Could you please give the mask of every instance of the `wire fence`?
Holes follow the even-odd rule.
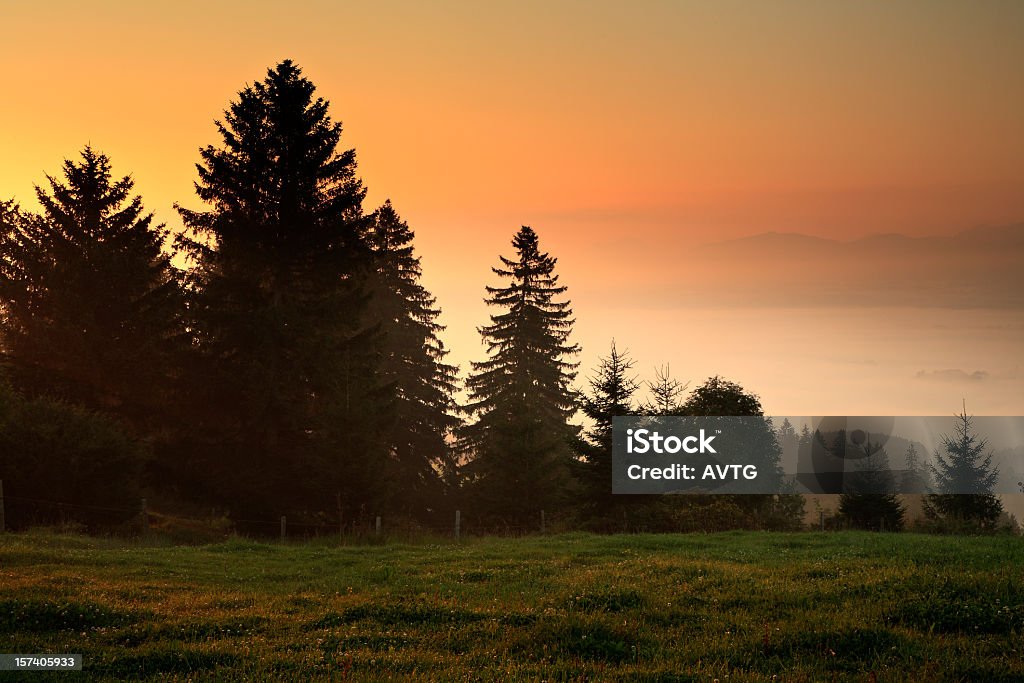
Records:
[[[794,530],[798,528],[838,530],[841,520],[832,513],[821,513],[809,523],[776,514],[773,503],[758,513],[742,513],[737,509],[713,505],[677,510],[665,510],[653,515],[639,507],[636,511],[622,510],[619,518],[606,516],[584,520],[568,511],[553,515],[543,510],[508,521],[478,516],[471,511],[452,509],[436,512],[427,518],[386,511],[377,514],[367,511],[346,518],[339,507],[339,514],[290,512],[284,515],[235,516],[215,509],[206,514],[198,514],[194,511],[176,514],[151,508],[145,498],[112,502],[56,500],[32,496],[4,495],[3,483],[0,479],[0,530],[22,530],[34,527],[55,527],[71,531],[132,536],[155,534],[179,542],[212,542],[234,536],[264,539],[278,538],[282,541],[321,538],[335,538],[344,543],[456,539],[493,536],[514,537],[580,531],[610,534],[685,532],[710,532],[740,529],[775,530]]]
[[[564,520],[552,520],[541,510],[534,523],[483,522],[458,510],[438,516],[433,520],[415,519],[405,515],[361,515],[349,520],[327,519],[312,519],[307,515],[266,518],[236,517],[214,511],[207,517],[189,517],[165,513],[151,508],[143,497],[136,506],[64,501],[17,495],[4,495],[0,481],[0,530],[20,530],[42,526],[56,526],[74,530],[123,532],[133,534],[168,531],[171,535],[226,536],[278,537],[283,540],[334,536],[353,539],[409,539],[427,537],[445,537],[459,539],[466,537],[535,535],[554,530],[566,531]]]

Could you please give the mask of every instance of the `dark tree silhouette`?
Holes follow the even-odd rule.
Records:
[[[85,524],[90,530],[109,529],[131,520],[138,505],[141,471],[149,456],[141,441],[128,435],[115,419],[48,397],[26,398],[14,392],[4,378],[0,376],[0,467],[6,494],[15,498],[6,502],[6,524],[11,528],[24,528],[34,525],[72,521]],[[55,506],[48,501],[61,501],[69,506]]]
[[[953,436],[943,435],[942,444],[946,454],[935,452],[935,463],[931,468],[934,479],[935,493],[926,498],[925,512],[931,518],[951,519],[957,522],[972,524],[988,529],[994,528],[1002,511],[1002,504],[992,492],[998,479],[998,470],[992,464],[992,453],[987,453],[988,439],[979,438],[972,430],[972,419],[964,410],[956,419]]]
[[[581,472],[587,500],[597,516],[606,513],[613,505],[615,498],[611,492],[612,480],[613,417],[635,414],[633,397],[640,385],[630,373],[634,363],[628,356],[628,352],[619,352],[613,339],[609,355],[600,359],[595,375],[589,379],[590,392],[582,395],[582,409],[585,415],[593,421],[593,426],[585,432],[586,439],[581,449],[584,463]]]
[[[796,464],[798,460],[800,438],[789,419],[785,418],[782,424],[777,431],[777,439],[783,455],[791,464],[791,466]]]
[[[651,394],[651,399],[644,403],[640,410],[643,414],[662,416],[680,415],[682,408],[680,398],[688,387],[688,383],[682,383],[671,377],[669,366],[667,364],[661,368],[655,369],[656,381],[647,383]]]
[[[343,128],[328,115],[328,102],[315,96],[315,87],[289,59],[268,71],[265,79],[244,88],[217,124],[222,143],[202,149],[196,193],[210,208],[204,212],[178,207],[189,234],[180,241],[196,261],[193,325],[200,357],[192,386],[204,413],[194,416],[203,440],[191,449],[202,459],[192,463],[216,487],[212,495],[228,494],[240,509],[255,512],[335,509],[335,500],[352,509],[375,500],[374,475],[382,460],[378,436],[383,397],[375,374],[376,342],[366,325],[364,283],[373,263],[366,237],[368,221],[361,208],[365,190],[356,175],[355,151],[338,149]]]
[[[801,431],[798,443],[798,445],[802,448],[811,444],[812,440],[812,435],[810,430],[807,424],[804,424]]]
[[[682,414],[690,416],[764,416],[763,410],[758,395],[746,392],[741,385],[714,375],[694,390],[681,407]]]
[[[470,399],[466,411],[478,419],[462,431],[461,448],[470,461],[462,468],[480,513],[512,523],[527,524],[534,522],[541,509],[549,509],[567,496],[574,456],[571,445],[578,431],[567,422],[576,410],[576,397],[571,387],[577,364],[566,359],[578,353],[578,346],[569,343],[573,320],[569,302],[557,300],[566,291],[554,273],[556,259],[540,251],[536,232],[525,226],[513,237],[516,259],[501,258],[503,266],[492,270],[510,283],[504,287],[487,287],[487,303],[502,310],[491,316],[491,324],[480,329],[491,357],[475,364],[467,383]]]
[[[25,215],[9,202],[0,208],[0,299],[3,315],[3,342],[13,384],[30,397],[48,396],[118,416],[138,430],[150,430],[167,398],[176,357],[183,343],[183,301],[180,279],[163,247],[168,234],[163,225],[153,225],[153,214],[145,214],[140,196],[131,197],[132,178],[112,179],[110,159],[87,145],[78,161],[64,161],[63,180],[47,175],[49,189],[36,187],[42,215]]]
[[[931,487],[931,479],[927,464],[918,452],[915,444],[909,444],[905,453],[905,470],[902,475],[901,484],[901,489],[904,493],[913,494],[925,494]]]
[[[369,236],[375,264],[370,290],[371,294],[369,318],[381,327],[381,352],[380,375],[392,397],[386,434],[391,466],[388,474],[389,508],[412,513],[438,504],[449,485],[454,483],[455,465],[449,439],[459,423],[454,395],[457,387],[457,368],[444,362],[447,351],[437,335],[444,328],[436,322],[440,313],[435,298],[420,284],[421,266],[413,248],[414,233],[387,201],[374,215]]]
[[[734,416],[763,418],[758,421],[747,424],[744,438],[752,446],[746,461],[757,466],[760,479],[782,485],[781,450],[772,424],[765,416],[759,397],[755,394],[747,392],[741,385],[714,375],[694,390],[681,407],[680,415],[699,417],[717,417]],[[781,495],[751,495],[737,496],[734,502],[739,508],[773,526],[791,527],[797,525],[803,514],[803,498],[797,495],[785,494]],[[720,497],[710,496],[712,504],[722,501]]]
[[[897,495],[893,493],[894,481],[885,448],[866,441],[863,445],[863,457],[853,460],[853,472],[847,472],[844,478],[844,491],[840,496],[839,513],[857,528],[877,531],[881,530],[894,531],[902,530],[904,524],[905,509]]]

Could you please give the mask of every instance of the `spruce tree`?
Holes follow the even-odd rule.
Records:
[[[777,440],[782,451],[783,459],[787,461],[790,466],[795,466],[799,457],[799,452],[800,438],[789,419],[785,418],[777,431]]]
[[[852,471],[848,471],[844,478],[844,490],[840,497],[838,512],[856,528],[877,531],[881,530],[892,531],[902,530],[904,524],[905,508],[893,490],[895,484],[885,449],[877,444],[866,442],[858,448],[863,448],[863,457],[853,460]]]
[[[655,370],[656,380],[652,382],[647,382],[651,397],[641,408],[641,412],[648,415],[665,416],[679,415],[682,408],[682,402],[680,398],[688,386],[688,383],[682,383],[671,377],[670,368],[667,364]]]
[[[784,453],[795,450],[799,443],[799,437],[787,416],[780,426],[777,433],[779,443],[782,448]]]
[[[925,494],[931,487],[931,477],[926,463],[918,452],[914,443],[909,444],[905,453],[905,468],[901,480],[901,491],[908,494]]]
[[[579,352],[578,346],[569,342],[573,320],[569,301],[558,300],[567,291],[554,272],[556,259],[540,251],[537,234],[526,225],[514,236],[515,259],[500,257],[503,267],[491,269],[500,277],[509,281],[506,287],[487,287],[487,304],[502,309],[491,317],[491,324],[479,329],[489,351],[488,360],[472,363],[472,373],[467,382],[470,400],[465,410],[477,420],[462,431],[461,447],[469,461],[463,470],[479,514],[508,523],[533,526],[541,509],[550,510],[567,495],[575,455],[571,446],[579,431],[568,423],[576,408],[576,396],[571,387],[577,364],[568,359]]]
[[[24,214],[9,202],[0,208],[6,228],[0,228],[0,299],[3,315],[3,342],[13,384],[30,397],[51,397],[117,416],[142,432],[152,429],[169,397],[177,354],[183,338],[183,301],[179,275],[163,247],[169,233],[163,225],[153,225],[153,215],[145,213],[141,197],[132,195],[133,179],[112,177],[110,158],[86,146],[77,161],[65,160],[62,179],[47,175],[48,188],[35,187],[42,211],[41,215]]]
[[[589,379],[590,392],[583,395],[581,400],[583,413],[594,423],[585,433],[586,440],[581,449],[584,462],[582,477],[588,501],[596,514],[606,513],[613,505],[615,498],[611,492],[612,478],[613,417],[635,414],[633,396],[640,386],[635,377],[629,375],[634,363],[628,356],[628,352],[619,352],[613,339],[609,355],[600,359],[595,376]]]
[[[392,401],[389,407],[386,439],[390,458],[389,487],[392,497],[388,507],[410,513],[437,506],[454,480],[455,466],[449,439],[459,423],[454,395],[457,387],[457,368],[443,361],[448,353],[438,335],[444,328],[436,321],[440,313],[435,298],[420,284],[421,266],[413,248],[414,233],[388,201],[373,214],[369,237],[375,264],[370,290],[369,319],[379,325],[381,349],[380,376]]]
[[[934,481],[935,493],[927,497],[925,511],[930,518],[942,518],[978,526],[984,529],[993,529],[1002,511],[1002,504],[992,492],[998,479],[998,469],[992,465],[992,452],[986,453],[988,441],[977,436],[972,430],[972,419],[964,410],[956,419],[953,436],[943,435],[942,444],[946,454],[935,452],[935,464],[931,466]]]
[[[812,435],[808,425],[805,423],[802,428],[799,438],[798,445],[799,448],[802,449],[811,445],[812,441]]]
[[[210,207],[204,212],[178,207],[190,235],[181,241],[195,259],[193,326],[200,355],[193,383],[200,437],[191,450],[202,458],[192,467],[204,469],[216,495],[235,501],[235,509],[261,514],[291,509],[311,511],[356,508],[374,501],[374,484],[381,450],[377,447],[381,398],[375,375],[376,349],[365,318],[364,284],[373,262],[366,240],[367,218],[361,209],[365,191],[356,174],[355,151],[339,149],[343,126],[330,118],[328,102],[315,96],[315,87],[289,59],[268,70],[265,80],[246,86],[217,123],[221,144],[202,149],[195,192]]]

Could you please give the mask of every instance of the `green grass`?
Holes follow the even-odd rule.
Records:
[[[940,537],[909,534],[736,532],[711,535],[562,536],[340,547],[327,541],[291,545],[235,540],[208,546],[175,547],[36,533],[0,536],[0,651],[11,653],[82,653],[92,678],[168,680],[232,679],[654,681],[762,681],[903,680],[1024,681],[1024,541],[1016,537]]]

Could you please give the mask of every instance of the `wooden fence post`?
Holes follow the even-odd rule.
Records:
[[[145,498],[142,498],[140,504],[140,515],[141,527],[143,535],[147,534],[149,530],[149,524],[147,502]]]
[[[542,535],[546,533],[546,527],[545,512],[543,509],[540,511],[541,525],[541,533]]]
[[[377,515],[375,521],[375,536],[379,538],[381,531],[381,516]]]
[[[461,526],[461,511],[456,509],[455,516],[455,525],[454,532],[456,540],[460,540]]]
[[[286,537],[286,516],[281,516],[280,521],[280,530],[281,542],[285,541]]]
[[[5,516],[4,501],[3,486],[3,482],[4,481],[0,480],[0,533],[3,533],[5,530]]]
[[[342,508],[341,492],[339,491],[336,495],[337,508],[338,524],[338,530],[339,536],[343,536],[344,534],[343,509]]]
[[[823,531],[825,530],[824,516],[824,512],[823,511],[819,511],[819,516],[820,530]]]

